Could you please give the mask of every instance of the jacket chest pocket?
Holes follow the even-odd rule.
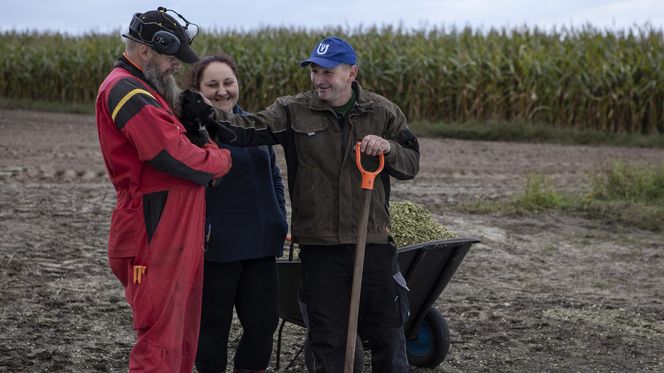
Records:
[[[338,152],[339,145],[338,132],[334,130],[329,122],[329,118],[323,115],[316,115],[316,113],[301,114],[294,118],[291,127],[295,135],[295,139],[299,161],[313,165],[329,164],[331,156]],[[329,153],[334,151],[336,153]]]

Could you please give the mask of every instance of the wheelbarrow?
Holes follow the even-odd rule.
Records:
[[[397,252],[400,268],[407,282],[409,289],[410,316],[404,327],[407,344],[407,354],[410,365],[420,367],[433,368],[441,364],[449,350],[450,343],[449,330],[446,319],[433,305],[452,277],[472,245],[479,242],[479,238],[465,238],[431,241],[399,248]],[[278,332],[276,358],[276,370],[280,368],[282,333],[286,322],[305,327],[305,322],[300,310],[298,294],[302,279],[302,266],[300,261],[293,259],[292,250],[288,259],[278,260],[279,282],[279,315],[282,320]],[[357,349],[371,349],[367,340],[357,344],[356,357],[363,359],[363,353],[358,353]],[[304,344],[291,361],[287,368],[291,366],[306,346]],[[360,359],[359,366],[364,365]],[[305,350],[305,362],[307,358]]]

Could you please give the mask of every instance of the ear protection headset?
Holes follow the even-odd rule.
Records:
[[[137,38],[131,35],[123,34],[123,36],[151,47],[160,54],[173,55],[179,50],[181,43],[180,39],[169,29],[162,25],[162,23],[178,23],[173,19],[164,15],[170,11],[174,13],[186,23],[182,26],[186,33],[189,45],[197,35],[199,30],[197,25],[188,21],[180,14],[173,10],[162,7],[158,7],[158,11],[162,14],[163,22],[146,22],[140,18],[141,13],[135,13],[129,26],[130,31],[132,31],[139,37]],[[150,40],[146,40],[143,36],[143,25],[153,25],[161,29],[154,33]],[[190,30],[188,26],[193,26],[196,28]]]

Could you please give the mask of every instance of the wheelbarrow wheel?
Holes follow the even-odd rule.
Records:
[[[447,355],[450,347],[450,338],[448,325],[446,320],[442,314],[435,308],[431,308],[425,316],[416,332],[415,339],[407,341],[407,355],[410,364],[419,367],[434,368],[441,364]]]
[[[355,349],[354,365],[353,372],[356,373],[362,373],[364,366],[364,349],[360,338],[357,334],[357,341]],[[313,359],[314,361],[313,355],[310,348],[310,344],[308,338],[305,338],[304,349],[304,353],[305,365],[309,373],[314,371]]]

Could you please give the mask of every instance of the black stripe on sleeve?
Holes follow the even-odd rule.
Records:
[[[162,150],[158,155],[148,162],[153,166],[160,171],[168,173],[177,177],[183,178],[192,182],[203,186],[207,186],[213,178],[213,174],[195,170],[186,165],[169,154],[166,150]]]
[[[131,78],[123,78],[114,85],[109,94],[108,101],[109,110],[117,128],[121,130],[130,119],[141,110],[144,106],[149,105],[157,107],[162,107],[145,86],[135,79]]]

